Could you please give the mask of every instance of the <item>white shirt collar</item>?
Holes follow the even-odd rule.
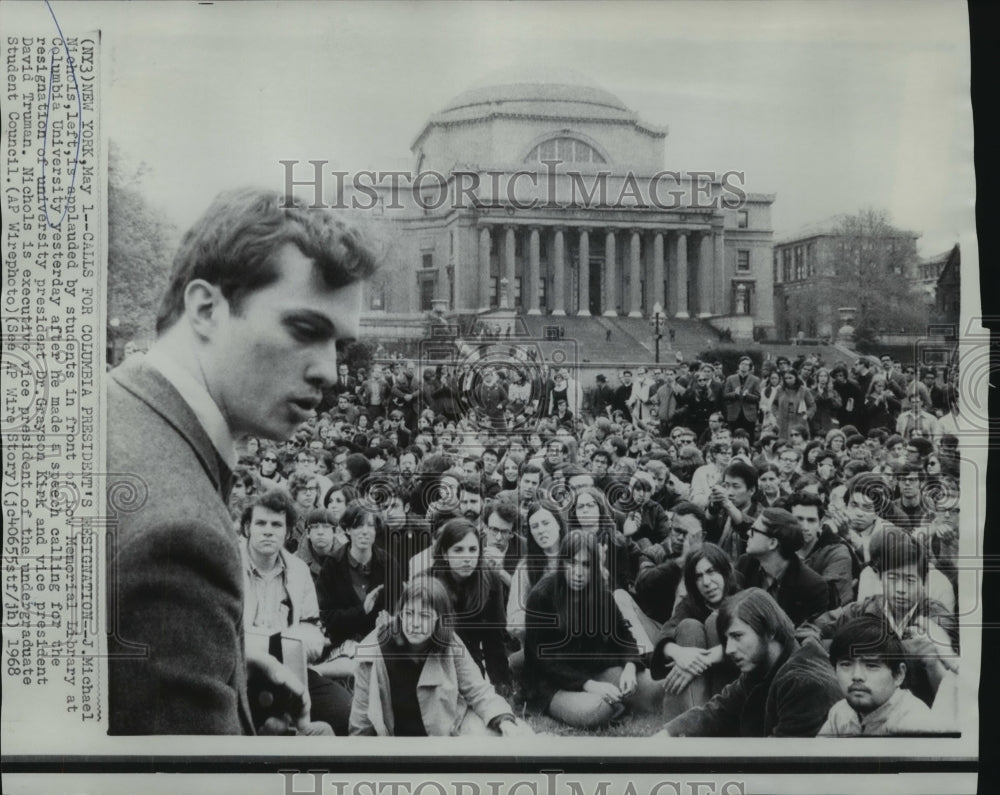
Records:
[[[234,469],[238,460],[235,441],[225,418],[206,388],[190,373],[173,359],[154,347],[145,357],[145,361],[160,373],[178,392],[193,412],[218,453],[230,469]]]

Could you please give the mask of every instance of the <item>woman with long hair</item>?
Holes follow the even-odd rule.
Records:
[[[806,443],[801,459],[800,466],[803,473],[812,473],[816,471],[817,458],[823,449],[823,442],[818,439],[813,439]]]
[[[887,380],[884,375],[878,374],[871,380],[864,403],[864,412],[868,429],[883,428],[889,431],[894,430],[901,406],[900,401],[889,391]]]
[[[522,463],[516,456],[508,453],[498,466],[498,470],[501,476],[501,491],[507,490],[508,491],[516,489],[518,485]]]
[[[366,639],[365,646],[369,651],[358,662],[350,720],[350,735],[407,736],[477,736],[496,735],[513,736],[533,733],[531,729],[516,719],[509,705],[484,678],[454,631],[454,611],[447,589],[439,579],[425,575],[414,578],[403,590],[394,614]]]
[[[334,531],[339,542],[346,543],[347,537],[342,527],[341,520],[348,507],[356,503],[358,499],[357,489],[348,484],[343,484],[330,489],[324,498],[324,506],[331,514],[335,524]]]
[[[504,689],[509,688],[511,678],[503,635],[506,624],[502,583],[497,573],[483,561],[483,539],[475,525],[467,519],[455,518],[443,523],[433,548],[432,574],[446,586],[455,607],[455,630],[467,647],[472,658],[481,671],[485,672],[494,686]]]
[[[846,454],[846,434],[839,428],[834,428],[827,432],[825,439],[825,448],[838,456],[838,464],[842,463],[842,459]]]
[[[761,397],[758,405],[760,414],[760,423],[762,427],[767,424],[769,420],[774,420],[775,416],[773,410],[774,401],[781,386],[781,374],[776,370],[772,370],[764,380],[764,384],[761,393]]]
[[[816,411],[810,422],[810,428],[814,437],[821,437],[834,427],[834,420],[837,413],[843,404],[840,394],[833,388],[833,382],[828,369],[821,366],[816,374],[815,381],[812,391],[816,406]]]
[[[669,720],[692,707],[702,705],[738,676],[739,672],[725,657],[723,643],[716,626],[717,612],[724,599],[740,590],[739,577],[728,554],[715,544],[705,543],[690,554],[685,562],[683,575],[686,593],[677,604],[670,619],[665,623],[656,642],[651,662],[651,673],[658,678],[665,676],[664,717]]]
[[[816,408],[813,393],[802,384],[797,374],[790,370],[784,373],[782,377],[782,385],[776,394],[772,404],[772,410],[778,423],[778,435],[780,439],[789,439],[789,432],[792,427],[799,424],[810,422],[815,413]]]
[[[567,513],[569,530],[579,529],[594,535],[601,547],[609,586],[612,590],[628,590],[634,582],[638,569],[641,550],[638,545],[620,532],[605,493],[596,487],[584,487],[576,493]]]
[[[605,724],[630,709],[659,712],[663,686],[653,681],[645,670],[637,647],[601,571],[600,547],[595,535],[574,529],[567,534],[561,545],[559,569],[544,576],[528,594],[528,621],[524,645],[525,661],[523,684],[529,705],[571,726],[586,728]]]
[[[287,482],[287,478],[282,474],[282,468],[280,458],[276,448],[270,446],[263,449],[260,455],[258,473],[260,478],[262,489],[266,489],[283,485]]]
[[[539,502],[534,502],[529,506],[526,516],[528,530],[525,556],[519,561],[512,577],[507,606],[507,629],[510,635],[522,642],[525,634],[525,616],[527,597],[532,587],[547,573],[557,569],[560,546],[566,532],[566,523],[561,513]]]

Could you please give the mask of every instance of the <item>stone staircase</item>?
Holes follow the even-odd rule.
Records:
[[[560,327],[563,331],[563,338],[575,341],[580,362],[617,362],[633,364],[653,362],[654,356],[654,344],[651,325],[648,318],[555,316],[519,316],[518,327],[523,327],[527,336],[545,338],[546,327]],[[710,340],[718,339],[715,331],[700,321],[693,320],[669,320],[669,326],[665,325],[660,347],[661,362],[665,363],[675,361],[675,351],[681,350],[686,360],[710,346]],[[671,326],[676,331],[673,345],[669,343],[668,332]]]

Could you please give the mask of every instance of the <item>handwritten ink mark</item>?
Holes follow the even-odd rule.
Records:
[[[58,48],[53,48],[50,53],[48,88],[46,103],[46,117],[43,135],[40,200],[47,224],[52,228],[58,228],[66,217],[73,198],[82,140],[82,128],[80,124],[77,125],[75,152],[70,182],[62,212],[58,220],[54,224],[50,217],[47,203],[46,190],[47,183],[46,176],[46,156],[51,110],[53,76],[55,67],[55,54]],[[48,0],[44,0],[65,51],[66,58],[76,97],[77,119],[82,121],[82,99],[73,62],[63,32]]]

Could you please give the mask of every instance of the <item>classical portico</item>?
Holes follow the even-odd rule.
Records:
[[[682,221],[651,221],[642,224],[615,222],[601,224],[596,217],[583,223],[555,222],[545,219],[494,219],[487,214],[477,220],[479,245],[476,271],[479,281],[479,307],[484,310],[497,306],[500,279],[506,279],[512,290],[513,309],[529,314],[646,317],[657,302],[676,318],[707,317],[731,312],[724,304],[724,232],[721,218],[710,216],[685,225]]]
[[[447,311],[467,315],[504,307],[528,315],[641,318],[650,316],[657,303],[673,318],[717,318],[739,314],[753,317],[740,328],[773,327],[770,208],[773,195],[731,192],[721,176],[665,170],[667,128],[647,123],[617,97],[574,75],[549,75],[547,79],[526,76],[469,89],[430,117],[412,144],[416,172],[443,176],[449,200],[428,207],[417,200],[425,196],[385,196],[386,216],[392,200],[406,199],[394,213],[400,234],[392,255],[401,278],[382,278],[377,305],[382,311],[418,314],[445,300]]]

